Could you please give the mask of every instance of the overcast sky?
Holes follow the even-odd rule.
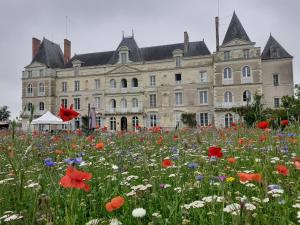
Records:
[[[18,116],[21,109],[21,72],[31,61],[31,38],[36,37],[40,39],[44,37],[59,44],[63,49],[63,40],[66,36],[66,16],[68,16],[68,22],[67,37],[72,41],[72,55],[75,54],[115,50],[121,40],[123,29],[126,37],[130,35],[133,28],[137,44],[142,47],[183,42],[183,32],[188,30],[190,41],[196,41],[204,39],[211,52],[215,51],[215,38],[214,17],[218,15],[218,0],[108,0],[83,0],[0,0],[0,88],[1,92],[0,99],[0,106],[8,104],[13,117]],[[234,10],[235,10],[250,39],[263,49],[271,33],[288,52],[294,56],[294,75],[295,83],[300,83],[300,63],[299,59],[300,53],[299,37],[300,33],[299,25],[300,19],[300,0],[221,0],[219,9],[220,23],[220,43],[222,41]]]

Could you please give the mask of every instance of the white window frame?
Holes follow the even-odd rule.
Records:
[[[123,112],[127,112],[127,101],[124,97],[123,100],[122,98],[120,104],[121,112],[125,113]]]
[[[279,79],[279,74],[278,73],[274,73],[272,77],[273,86],[279,86],[279,82],[280,84]],[[276,83],[274,78],[276,77],[277,77],[276,80],[277,78],[277,82]]]
[[[180,68],[181,66],[181,57],[180,56],[176,56],[175,59],[176,68]]]
[[[209,99],[208,94],[208,90],[200,90],[199,93],[199,104],[202,105],[208,105],[208,97]]]
[[[95,84],[95,89],[100,89],[100,79],[96,79],[94,80]]]
[[[44,111],[45,109],[45,103],[43,102],[39,102],[39,111]],[[41,107],[42,106],[44,107]],[[42,108],[42,109],[41,110],[41,108]]]
[[[248,49],[243,49],[243,58],[245,59],[249,59],[250,57],[250,50]]]
[[[249,104],[252,100],[252,95],[250,91],[249,90],[245,90],[244,92],[243,90],[242,99],[243,102],[249,102]],[[246,97],[246,101],[245,98],[244,97]],[[248,96],[247,94],[248,92]],[[248,98],[248,101],[247,100]]]
[[[112,113],[116,111],[116,100],[115,99],[111,99],[110,102],[110,112]]]
[[[27,92],[26,90],[27,96],[33,96],[33,84],[31,83],[30,82],[27,86]]]
[[[227,104],[232,104],[233,102],[233,96],[232,92],[228,91],[225,91],[223,97],[224,95],[224,103]]]
[[[80,91],[80,81],[79,80],[75,80],[74,83],[74,91]]]
[[[231,55],[230,51],[224,51],[224,60],[229,60],[230,58],[230,53]]]
[[[44,96],[45,94],[45,83],[44,82],[40,82],[39,85],[39,96]]]
[[[78,98],[74,98],[74,109],[76,110],[80,110],[81,107],[80,102],[80,98],[76,97]]]
[[[116,80],[114,79],[110,79],[110,87],[111,89],[115,89],[116,87]]]
[[[149,78],[149,83],[150,87],[155,87],[156,85],[156,76],[154,75],[150,75]]]
[[[121,64],[127,64],[128,62],[128,53],[126,52],[120,52],[120,60]]]
[[[133,116],[132,119],[132,126],[134,131],[138,130],[137,129],[138,124],[139,126],[139,118],[137,116]]]
[[[157,113],[150,113],[149,116],[149,127],[159,126],[158,125],[158,117]]]
[[[274,104],[274,108],[280,108],[281,101],[280,97],[274,97],[273,104]],[[277,102],[276,102],[278,99],[278,105],[277,107]]]
[[[110,130],[115,131],[116,131],[116,118],[114,117],[110,117]]]
[[[68,106],[68,99],[64,98],[61,99],[61,105],[62,103],[64,107],[67,108]]]
[[[207,83],[208,81],[208,76],[207,71],[200,71],[200,76],[199,74],[200,79],[200,83]]]
[[[96,96],[95,99],[95,107],[96,109],[100,109],[101,107],[101,97],[100,96]]]
[[[175,92],[175,106],[182,106],[183,104],[183,93],[181,92]]]
[[[149,107],[152,108],[156,108],[157,106],[157,98],[156,94],[149,94]]]
[[[233,82],[233,72],[231,67],[227,67],[225,68],[224,68],[222,77],[223,79],[223,84],[232,84]],[[230,74],[230,78],[229,76]]]
[[[182,112],[175,112],[174,115],[175,128],[177,128],[177,129],[182,127],[182,123],[181,118]]]
[[[232,114],[233,113],[226,113],[224,116],[224,127],[229,128],[230,128],[232,123],[234,122],[234,118]]]
[[[132,108],[134,109],[138,109],[139,105],[138,100],[137,98],[133,98],[132,101]]]
[[[198,113],[198,125],[203,126],[208,126],[209,124],[209,113],[207,112],[202,112]]]

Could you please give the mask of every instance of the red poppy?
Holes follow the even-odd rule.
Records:
[[[157,140],[157,144],[159,144],[160,145],[163,141],[163,136],[159,136],[161,137]]]
[[[64,107],[64,106],[62,103],[59,113],[60,118],[64,121],[64,122],[69,121],[73,119],[78,117],[79,113],[73,110],[73,105],[72,103],[69,109]]]
[[[239,173],[238,175],[240,179],[241,182],[255,181],[260,182],[262,178],[261,174],[257,173]]]
[[[281,120],[281,126],[286,126],[290,123],[289,122],[288,120]]]
[[[211,146],[210,148],[209,146],[208,152],[209,150],[209,155],[207,156],[212,157],[212,156],[215,157],[219,158],[223,156],[223,153],[221,148],[215,146]]]
[[[288,176],[289,175],[289,171],[287,167],[283,165],[277,165],[277,171],[280,175],[281,174],[285,176]]]
[[[169,159],[164,159],[162,162],[162,167],[167,168],[173,165],[172,161]]]
[[[269,124],[267,121],[262,121],[258,123],[257,126],[257,127],[261,129],[265,129],[268,128]]]
[[[173,138],[174,142],[175,141],[179,140],[179,136],[178,135],[174,135]]]
[[[117,209],[118,209],[124,204],[125,200],[122,196],[118,196],[114,198],[110,201],[111,202],[106,203],[105,207],[108,212],[111,212]]]
[[[236,163],[237,159],[234,157],[229,157],[228,159],[227,157],[227,162],[232,164]]]
[[[107,132],[107,127],[105,125],[102,129],[101,127],[102,132]]]
[[[96,144],[96,148],[100,150],[102,150],[105,146],[103,142],[100,142]]]
[[[93,174],[82,171],[77,170],[75,167],[71,166],[69,166],[66,171],[66,175],[60,179],[60,185],[61,185],[66,188],[71,188],[82,189],[86,191],[87,193],[90,189],[90,186],[83,181],[92,179],[92,175]]]
[[[230,124],[231,127],[235,130],[237,130],[237,124],[233,122],[233,123]]]

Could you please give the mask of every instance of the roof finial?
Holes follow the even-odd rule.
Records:
[[[122,39],[124,39],[124,31],[122,31]]]
[[[134,38],[134,30],[132,28],[132,38]]]

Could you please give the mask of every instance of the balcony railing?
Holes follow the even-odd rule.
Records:
[[[219,103],[215,103],[214,107],[217,108],[229,108],[236,107],[247,106],[247,102],[234,102],[228,103],[223,102]],[[248,102],[249,106],[251,103],[252,102]]]
[[[111,114],[117,114],[132,113],[142,113],[143,111],[143,109],[141,108],[114,108],[116,109],[112,108],[104,111],[106,112],[104,113]]]

